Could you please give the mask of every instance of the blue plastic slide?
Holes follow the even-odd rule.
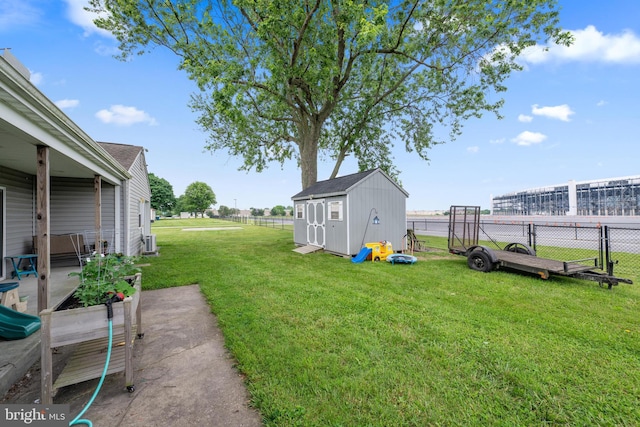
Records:
[[[371,253],[372,249],[368,247],[363,247],[360,251],[352,260],[353,263],[360,263],[364,262]]]
[[[39,330],[41,325],[39,317],[19,312],[4,306],[0,305],[0,337],[10,340],[21,339],[26,337]]]

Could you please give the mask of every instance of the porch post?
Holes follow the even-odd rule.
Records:
[[[94,221],[96,234],[95,235],[95,251],[100,254],[104,253],[101,240],[101,175],[94,175],[94,186],[95,214]]]
[[[38,258],[37,259],[38,283],[38,313],[49,307],[50,289],[49,291],[50,268],[50,180],[49,147],[43,146],[37,146],[36,209],[36,221]]]

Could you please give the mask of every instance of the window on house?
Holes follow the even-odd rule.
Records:
[[[304,214],[305,208],[304,210],[305,205],[303,204],[296,204],[296,214],[295,218],[298,219],[304,219]]]
[[[343,218],[342,201],[331,201],[333,202],[329,202],[329,220],[342,221]]]

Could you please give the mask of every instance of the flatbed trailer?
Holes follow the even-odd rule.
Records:
[[[452,206],[450,210],[448,246],[450,253],[467,257],[467,263],[470,268],[477,271],[488,272],[501,268],[535,274],[543,279],[547,279],[552,275],[560,275],[598,282],[602,287],[606,284],[609,289],[621,282],[629,284],[634,283],[629,279],[620,278],[613,275],[613,262],[606,260],[607,272],[602,269],[602,256],[584,259],[568,261],[561,261],[537,257],[534,249],[522,243],[509,243],[503,248],[494,249],[479,244],[480,220],[480,208],[476,206]],[[602,253],[602,244],[598,249]]]

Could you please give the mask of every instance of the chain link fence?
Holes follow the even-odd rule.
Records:
[[[262,216],[231,216],[229,217],[220,218],[223,219],[228,220],[244,224],[253,225],[285,230],[289,230],[293,231],[293,217],[275,216],[270,216],[266,217]]]
[[[634,275],[638,276],[640,271],[640,228],[627,228],[609,227],[609,237],[610,257],[615,264],[614,268],[615,274],[623,277],[626,275]]]

